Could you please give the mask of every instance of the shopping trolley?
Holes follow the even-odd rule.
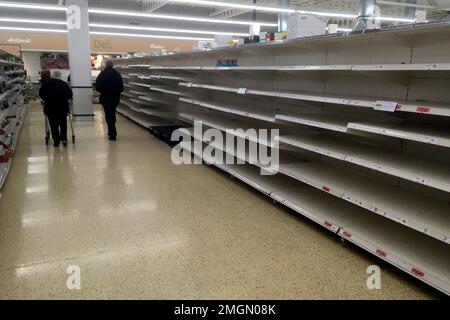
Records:
[[[49,145],[49,143],[51,135],[50,128],[50,124],[47,115],[45,115],[45,133],[46,131],[45,140],[46,145]],[[72,119],[72,115],[70,112],[68,115],[72,137],[72,142],[74,145],[76,141],[76,137],[74,132]]]

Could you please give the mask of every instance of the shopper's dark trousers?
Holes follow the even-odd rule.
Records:
[[[105,115],[105,119],[107,124],[108,130],[108,136],[111,138],[116,138],[117,134],[116,125],[115,127],[116,121],[116,111],[117,105],[103,105]]]
[[[62,141],[67,141],[67,115],[65,114],[50,114],[52,115],[48,115],[48,118],[50,126],[52,137],[55,144],[56,145],[57,145]]]

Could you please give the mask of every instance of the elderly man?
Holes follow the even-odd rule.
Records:
[[[65,81],[61,80],[62,76],[61,71],[56,70],[51,73],[51,78],[43,82],[40,90],[39,95],[44,102],[44,114],[48,117],[55,148],[60,146],[61,141],[65,147],[67,145],[67,116],[70,112],[69,105],[69,100],[72,99],[73,95],[72,91]]]
[[[108,127],[108,132],[109,140],[115,141],[117,136],[117,131],[115,126],[116,120],[116,109],[120,102],[120,96],[124,89],[123,81],[121,76],[113,67],[113,62],[110,60],[104,60],[102,63],[102,71],[97,78],[96,83],[96,89],[100,94],[100,102],[103,106],[105,115],[105,119]]]

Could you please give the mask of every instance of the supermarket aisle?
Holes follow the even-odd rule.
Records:
[[[153,138],[143,129],[119,116],[120,141],[111,144],[105,137],[102,115],[98,111],[95,123],[76,123],[79,144],[63,149],[46,148],[43,142],[43,122],[40,107],[36,105],[31,108],[20,140],[10,176],[1,195],[0,208],[0,298],[181,298],[204,299],[252,298],[287,299],[312,298],[430,298],[435,292],[350,245],[342,245],[336,237],[281,206],[274,206],[271,201],[244,185],[232,180],[221,172],[202,166],[175,166],[171,163],[169,147]],[[365,269],[375,262],[382,266],[382,290],[367,290]],[[81,290],[70,291],[66,287],[66,268],[72,265],[81,267]]]

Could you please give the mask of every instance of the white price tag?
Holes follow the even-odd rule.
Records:
[[[245,88],[239,88],[237,92],[237,93],[242,95],[246,94],[247,89]]]
[[[373,109],[383,111],[394,112],[395,111],[398,104],[397,102],[385,101],[376,101],[376,102]]]
[[[373,213],[378,213],[378,208],[374,206],[370,206],[370,211],[375,212]]]
[[[190,88],[191,86],[192,88],[192,84],[193,83],[190,82],[186,83],[186,87]]]
[[[424,140],[426,143],[435,144],[437,143],[436,138],[432,137],[425,137]]]
[[[415,177],[415,182],[422,184],[426,184],[426,179],[422,177]]]
[[[383,169],[384,168],[380,165],[376,164],[374,165],[374,169],[379,170],[377,171],[382,171]]]
[[[427,70],[437,70],[438,66],[437,64],[427,64],[426,67]]]
[[[384,70],[384,65],[376,65],[375,68],[375,70]]]

